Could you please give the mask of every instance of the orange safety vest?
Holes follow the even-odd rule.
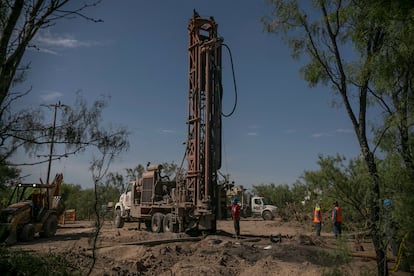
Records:
[[[322,214],[320,208],[321,207],[315,207],[314,212],[314,221],[315,223],[319,223],[322,222]]]
[[[343,218],[342,217],[342,211],[340,207],[339,206],[335,206],[332,212],[332,221],[334,218],[334,214],[336,209],[336,221],[334,222],[342,222]]]

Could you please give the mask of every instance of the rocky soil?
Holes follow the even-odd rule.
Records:
[[[312,230],[312,225],[305,225],[283,222],[279,220],[265,221],[258,219],[246,219],[241,221],[241,237],[237,239],[233,237],[233,221],[218,221],[216,234],[197,237],[190,237],[183,234],[162,233],[156,234],[148,231],[143,224],[140,230],[138,223],[126,223],[122,229],[114,228],[111,220],[104,223],[96,243],[96,250],[92,250],[94,241],[94,222],[82,221],[60,225],[55,237],[48,239],[36,238],[33,242],[16,244],[11,248],[27,250],[37,253],[45,253],[62,254],[71,264],[70,271],[82,275],[87,274],[95,256],[95,263],[91,275],[247,275],[335,275],[339,271],[344,275],[376,275],[376,262],[368,257],[376,255],[370,242],[361,240],[357,244],[351,235],[344,235],[344,242],[337,242],[329,231],[323,232],[321,237],[316,237]],[[362,256],[349,258],[347,252],[351,252]]]

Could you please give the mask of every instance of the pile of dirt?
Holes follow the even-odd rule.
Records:
[[[241,225],[242,238],[238,239],[232,238],[233,228],[233,221],[219,221],[217,227],[219,231],[214,235],[196,238],[189,238],[182,234],[162,233],[158,234],[150,232],[144,228],[139,228],[136,223],[126,223],[124,227],[120,229],[115,228],[111,222],[105,222],[98,237],[95,250],[92,250],[95,230],[92,222],[77,222],[73,224],[63,225],[59,228],[55,237],[48,239],[36,238],[33,242],[16,244],[13,248],[42,253],[62,254],[72,264],[67,270],[85,275],[94,262],[93,275],[252,275],[320,275],[324,271],[334,271],[342,260],[341,249],[330,233],[322,233],[322,237],[317,237],[311,232],[303,230],[303,225],[278,221],[248,220],[242,220]],[[375,274],[375,261],[367,259],[351,259],[348,263],[344,263],[339,269],[357,275],[365,273],[366,275]],[[373,251],[369,244],[365,244],[369,254]],[[352,241],[348,241],[351,249]]]

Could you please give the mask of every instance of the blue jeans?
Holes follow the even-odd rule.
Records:
[[[238,219],[234,219],[234,227],[236,236],[239,236],[240,234],[240,220]]]
[[[336,238],[337,238],[339,234],[340,237],[342,232],[341,229],[341,222],[334,222],[333,229],[335,237]]]
[[[320,236],[321,230],[321,224],[323,223],[319,222],[315,222],[316,235],[319,236]]]

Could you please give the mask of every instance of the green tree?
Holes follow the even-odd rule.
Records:
[[[78,95],[76,103],[71,107],[57,102],[54,106],[54,118],[52,126],[44,122],[43,114],[40,109],[29,109],[12,112],[11,108],[17,100],[27,95],[31,89],[24,92],[10,92],[13,85],[24,81],[25,75],[29,69],[29,65],[21,65],[22,58],[27,48],[37,46],[30,44],[39,30],[47,28],[55,24],[60,20],[78,17],[97,22],[101,21],[89,17],[84,14],[85,10],[98,4],[100,0],[80,3],[72,0],[16,0],[14,1],[0,1],[0,127],[0,164],[6,164],[6,160],[20,148],[24,148],[28,154],[34,154],[46,147],[50,148],[50,153],[44,160],[35,163],[13,164],[17,165],[31,165],[47,162],[83,152],[88,148],[92,148],[100,153],[100,157],[94,157],[90,168],[94,182],[94,188],[91,195],[88,190],[80,194],[81,204],[92,204],[91,208],[87,207],[94,214],[96,221],[95,246],[101,223],[99,204],[107,200],[106,194],[102,188],[102,181],[115,157],[128,148],[129,144],[127,140],[128,133],[124,127],[113,128],[104,128],[100,125],[102,109],[106,106],[106,100],[96,100],[89,109],[85,100]],[[53,150],[53,145],[62,146],[64,152],[56,154]],[[60,123],[56,124],[56,118],[57,108],[62,108]],[[93,268],[95,260],[95,250],[93,250],[93,264],[90,269],[89,275]],[[77,191],[76,186],[72,191]]]
[[[104,186],[103,181],[107,175],[111,164],[114,160],[116,156],[127,149],[129,145],[127,141],[121,137],[113,137],[113,138],[103,140],[98,148],[100,154],[99,157],[94,157],[91,163],[90,169],[94,183],[93,198],[93,208],[95,219],[95,231],[92,243],[93,250],[92,251],[92,256],[93,260],[91,265],[89,269],[88,275],[92,274],[96,261],[96,249],[97,241],[101,228],[103,224],[105,213],[102,212],[102,209],[98,209],[104,204],[102,204],[104,199],[107,203],[107,198],[102,195],[106,194],[102,192],[109,188]]]
[[[141,178],[145,170],[144,166],[140,164],[139,163],[136,167],[132,168],[127,168],[125,169],[127,174],[127,179],[130,181],[137,180],[135,179]]]
[[[263,197],[270,202],[278,207],[278,214],[282,219],[287,220],[298,219],[296,220],[302,221],[303,216],[302,212],[298,209],[300,205],[295,202],[293,193],[290,188],[287,184],[280,185],[276,185],[273,183],[268,184],[254,185],[253,184],[252,193]]]
[[[76,99],[72,107],[68,105],[64,105],[60,103],[53,105],[54,111],[53,115],[60,113],[56,121],[44,122],[44,114],[41,110],[31,111],[21,111],[10,115],[7,120],[2,120],[0,126],[0,151],[3,163],[18,150],[16,149],[23,148],[29,156],[36,156],[39,151],[49,150],[52,142],[56,149],[61,150],[52,152],[52,160],[56,160],[69,157],[83,152],[88,148],[102,148],[106,146],[107,142],[116,139],[124,142],[128,135],[126,127],[120,126],[113,128],[101,125],[103,109],[108,105],[108,99],[104,98],[95,101],[89,106],[84,97],[79,94]],[[49,154],[39,161],[9,164],[16,166],[39,164],[49,162]]]
[[[80,3],[72,0],[37,0],[33,1],[23,0],[6,1],[0,1],[0,38],[0,106],[4,107],[5,100],[10,94],[10,89],[14,83],[19,82],[24,79],[25,74],[29,68],[28,64],[21,66],[22,57],[28,47],[37,47],[31,43],[33,39],[39,30],[47,28],[54,25],[61,20],[70,19],[77,17],[96,22],[102,21],[87,16],[84,11],[91,7],[96,6],[100,1],[88,1]],[[16,99],[24,94],[13,95],[11,99]],[[0,119],[4,119],[2,115]]]
[[[368,215],[367,211],[369,208],[367,195],[369,195],[370,181],[368,170],[365,163],[360,159],[351,160],[345,165],[346,158],[338,155],[334,157],[329,156],[327,157],[320,156],[318,162],[320,169],[316,171],[305,171],[303,177],[310,190],[321,190],[321,199],[323,206],[327,206],[331,207],[333,201],[340,200],[342,207],[352,208],[352,215],[350,209],[347,215],[348,222],[363,222]]]
[[[369,212],[369,199],[370,177],[365,162],[359,158],[347,161],[344,157],[338,155],[333,157],[331,156],[326,157],[320,156],[318,161],[319,169],[312,171],[305,171],[302,178],[310,191],[320,191],[319,201],[322,207],[329,217],[333,202],[338,201],[343,210],[345,219],[344,228],[363,232],[368,231],[366,223],[366,218]],[[331,222],[327,218],[325,222]]]
[[[385,225],[383,226],[386,240],[393,250],[395,254],[401,244],[401,250],[400,255],[401,260],[399,263],[399,269],[405,271],[409,271],[410,267],[410,263],[414,263],[414,238],[412,234],[414,230],[414,222],[406,218],[410,217],[413,211],[414,200],[412,188],[412,184],[409,169],[406,168],[399,154],[388,154],[386,158],[379,163],[381,174],[384,184],[384,204],[387,199],[392,205],[384,207],[383,214]]]
[[[95,219],[94,204],[94,188],[83,188],[79,185],[71,184],[62,184],[62,196],[61,201],[65,209],[76,209],[76,216],[77,220],[82,220]],[[107,204],[108,202],[115,201],[119,196],[118,192],[116,188],[111,186],[102,185],[97,187],[98,201],[97,200],[98,211],[102,211],[101,206]]]
[[[58,103],[54,105],[55,113],[59,107],[59,122],[45,121],[44,108],[26,109],[17,110],[18,100],[30,93],[31,88],[23,92],[15,90],[14,84],[24,82],[24,77],[30,68],[27,64],[21,64],[23,55],[28,47],[37,48],[32,42],[39,30],[47,28],[56,24],[61,20],[79,18],[94,22],[102,21],[86,16],[85,11],[95,6],[101,1],[86,1],[81,3],[71,0],[39,0],[33,1],[21,0],[13,1],[0,1],[0,151],[0,163],[16,166],[29,165],[49,162],[49,156],[40,161],[11,164],[7,162],[17,149],[23,148],[29,156],[38,155],[40,150],[49,149],[53,143],[57,146],[63,145],[65,149],[60,152],[51,152],[54,160],[77,154],[92,146],[98,148],[102,148],[106,141],[116,137],[120,139],[125,139],[127,135],[126,129],[122,127],[113,130],[103,128],[100,124],[102,110],[107,106],[107,99],[97,100],[89,107],[84,99],[79,94],[72,107]]]
[[[123,175],[117,172],[111,172],[107,174],[106,184],[113,187],[118,190],[118,195],[125,191],[126,185],[125,180]],[[117,200],[114,201],[117,202]]]
[[[383,113],[383,124],[375,125],[376,140],[382,150],[387,153],[387,157],[381,163],[381,167],[385,168],[382,173],[388,186],[384,198],[392,199],[393,205],[390,211],[388,208],[385,212],[392,212],[393,220],[393,231],[398,233],[398,242],[405,242],[412,245],[414,241],[414,226],[411,220],[406,220],[414,211],[413,197],[414,191],[414,155],[413,151],[414,141],[413,131],[414,115],[414,104],[413,89],[414,73],[412,66],[414,59],[414,37],[413,33],[414,25],[414,3],[410,1],[381,1],[377,3],[372,1],[375,9],[371,16],[378,21],[384,22],[386,34],[384,38],[384,46],[372,62],[375,69],[373,83],[375,90],[375,97],[380,100]],[[409,270],[409,263],[405,258],[401,266],[403,270]],[[413,253],[413,247],[406,246],[409,252]]]
[[[18,169],[9,166],[5,163],[4,162],[0,163],[0,183],[2,183],[3,184],[12,179],[14,179],[18,176],[20,172]],[[1,186],[0,186],[1,189],[3,187]]]
[[[61,201],[63,205],[66,210],[71,209],[76,209],[76,218],[79,220],[95,219],[94,206],[94,189],[90,188],[83,189],[80,185],[70,184],[62,184],[62,196]],[[119,198],[118,190],[114,187],[106,185],[97,186],[98,202],[97,206],[101,206],[105,205],[109,202],[113,202]],[[98,211],[102,210],[98,207]]]
[[[65,210],[66,209],[77,209],[81,206],[80,201],[81,193],[82,189],[80,185],[78,185],[62,183],[62,193],[61,202]]]
[[[387,24],[378,9],[378,1],[328,1],[320,0],[305,4],[299,5],[297,1],[284,1],[274,0],[270,2],[273,8],[272,15],[263,19],[268,32],[281,33],[287,39],[295,58],[305,55],[308,59],[301,71],[304,77],[310,86],[315,86],[319,84],[330,85],[344,107],[351,122],[370,176],[370,187],[368,195],[369,212],[366,218],[369,222],[372,239],[376,251],[378,275],[389,275],[385,255],[385,244],[382,238],[380,222],[381,208],[381,184],[374,149],[370,144],[367,134],[367,112],[369,103],[376,99],[372,89],[377,69],[374,62],[386,45],[384,41],[387,35],[393,31]],[[383,4],[390,4],[395,1],[379,1]],[[387,12],[397,12],[392,9]]]
[[[281,185],[276,185],[273,183],[271,183],[267,185],[261,184],[263,185],[253,185],[252,192],[257,195],[265,198],[273,204],[275,204],[278,208],[282,208],[284,206],[288,203],[292,202],[292,193],[290,190],[289,186],[287,184]]]
[[[8,183],[12,180],[17,178],[20,172],[18,169],[9,166],[5,163],[4,162],[0,162],[0,209],[5,208],[8,203],[12,191],[9,187]]]
[[[172,178],[173,174],[175,178],[175,176],[177,173],[179,169],[177,164],[174,163],[176,162],[172,162],[170,163],[164,162],[163,164],[162,162],[163,170],[163,175],[168,176],[170,178]]]

